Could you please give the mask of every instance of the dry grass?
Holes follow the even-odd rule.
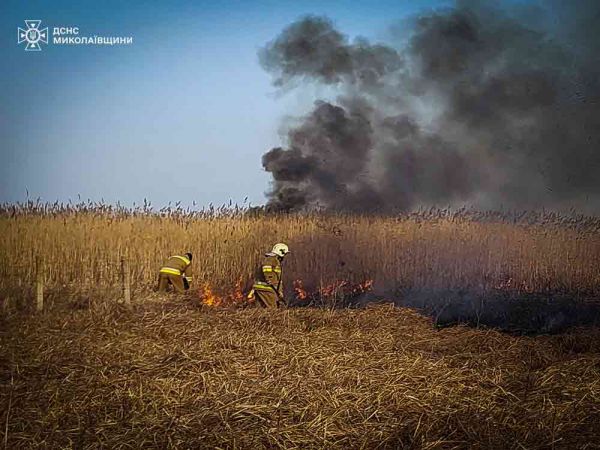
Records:
[[[142,291],[154,286],[158,268],[170,254],[191,250],[194,254],[194,268],[198,279],[225,293],[232,290],[237,281],[250,279],[258,258],[276,241],[288,242],[293,252],[286,262],[287,288],[291,290],[291,280],[301,279],[309,291],[342,279],[357,283],[372,278],[378,288],[472,289],[487,290],[501,288],[535,292],[568,292],[574,295],[597,295],[600,290],[600,219],[578,217],[482,214],[463,212],[436,211],[397,217],[327,216],[315,214],[300,216],[253,216],[239,211],[204,214],[123,212],[87,209],[61,211],[52,209],[12,210],[5,206],[0,212],[0,278],[5,284],[34,279],[36,254],[45,259],[47,287],[59,288],[76,284],[80,287],[116,286],[119,279],[118,263],[121,256],[126,255],[130,259],[134,289]]]
[[[435,331],[427,319],[410,310],[381,306],[358,310],[295,309],[272,312],[257,309],[233,310],[197,307],[190,303],[147,300],[132,313],[112,307],[9,319],[2,323],[0,363],[0,441],[8,448],[319,448],[598,448],[600,444],[600,334],[596,331],[577,330],[565,335],[529,338],[459,327]]]
[[[275,241],[288,241],[293,252],[285,262],[287,296],[295,295],[292,280],[301,280],[311,300],[339,285],[352,286],[370,279],[380,294],[410,292],[416,302],[435,296],[478,292],[477,303],[495,292],[516,294],[519,317],[529,314],[525,294],[554,302],[558,292],[578,301],[600,298],[600,219],[547,215],[429,211],[395,217],[373,217],[322,215],[271,216],[234,209],[194,213],[177,209],[152,213],[147,206],[133,211],[101,205],[27,205],[0,205],[0,437],[5,448],[535,448],[600,448],[600,335],[597,329],[577,329],[555,336],[520,337],[461,326],[436,331],[431,321],[411,310],[382,306],[351,310],[300,308],[272,312],[248,308],[206,308],[193,296],[167,300],[150,293],[158,269],[168,254],[193,251],[196,282],[224,297],[250,278],[259,256]],[[47,311],[42,314],[30,314],[36,255],[45,262]],[[134,311],[119,307],[119,261],[122,255],[130,260],[134,292]],[[549,323],[576,312],[568,309],[551,313]]]

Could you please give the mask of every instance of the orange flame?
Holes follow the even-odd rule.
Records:
[[[203,305],[214,307],[228,305],[240,305],[246,302],[252,302],[244,294],[243,290],[244,284],[244,280],[240,277],[236,283],[234,289],[224,296],[220,296],[216,293],[214,291],[208,283],[203,283],[198,292],[198,295]]]
[[[230,294],[231,301],[235,304],[242,304],[248,300],[249,300],[244,294],[243,290],[244,286],[244,281],[242,277],[240,277],[236,283],[234,291]]]
[[[374,282],[373,278],[368,280],[366,280],[362,283],[359,283],[358,285],[353,288],[352,293],[355,294],[360,294],[371,290]]]
[[[199,290],[199,296],[201,301],[203,305],[210,306],[218,306],[222,303],[222,299],[216,295],[214,293],[208,283],[203,283]]]
[[[296,298],[300,300],[304,300],[306,299],[308,295],[305,289],[304,289],[302,280],[298,279],[293,282],[294,291],[296,295]]]
[[[307,298],[317,296],[317,297],[326,298],[334,297],[338,295],[343,296],[347,295],[351,296],[355,296],[371,290],[374,282],[372,279],[365,280],[364,282],[353,285],[348,280],[337,280],[327,286],[321,287],[315,292],[309,294],[304,287],[302,280],[298,279],[293,282],[294,290],[297,300],[306,300]]]
[[[305,301],[310,298],[329,298],[337,296],[355,296],[371,290],[373,283],[372,278],[361,283],[353,284],[346,280],[338,280],[326,286],[320,288],[315,292],[308,292],[305,288],[302,280],[298,279],[293,282],[293,287],[297,300]],[[203,305],[212,307],[227,306],[240,306],[246,304],[252,304],[254,301],[254,297],[245,295],[244,290],[244,278],[239,278],[232,291],[224,295],[218,295],[208,283],[203,283],[198,291],[198,297]]]
[[[348,283],[345,279],[341,281],[336,281],[331,284],[320,289],[320,293],[321,297],[330,297],[337,296],[335,295],[343,289]]]

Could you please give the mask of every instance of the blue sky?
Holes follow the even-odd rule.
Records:
[[[255,205],[263,203],[270,177],[261,169],[260,158],[265,151],[281,144],[280,128],[285,115],[300,115],[309,109],[317,93],[307,90],[278,94],[257,62],[256,50],[275,37],[287,25],[305,14],[328,15],[340,30],[352,38],[358,35],[377,41],[384,41],[388,27],[419,10],[451,3],[443,0],[358,2],[342,1],[153,1],[3,0],[0,4],[0,26],[2,69],[0,78],[0,202],[24,200],[28,189],[30,198],[41,197],[44,201],[88,199],[129,204],[149,199],[156,207],[177,201],[206,205],[248,201]],[[42,19],[42,27],[79,26],[81,36],[133,36],[133,44],[124,46],[46,45],[41,52],[25,52],[22,45],[17,45],[17,29],[25,19]]]

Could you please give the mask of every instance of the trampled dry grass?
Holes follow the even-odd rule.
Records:
[[[481,448],[598,448],[600,444],[600,335],[598,330],[576,330],[557,336],[517,337],[497,332],[458,327],[436,330],[429,320],[412,311],[383,305],[356,310],[292,309],[273,312],[255,309],[232,310],[200,307],[181,299],[147,298],[131,312],[108,306],[82,310],[6,317],[1,325],[0,396],[0,437],[6,448]]]

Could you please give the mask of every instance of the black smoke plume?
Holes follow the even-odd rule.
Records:
[[[291,128],[283,147],[272,149],[263,156],[263,167],[274,176],[268,207],[277,210],[294,211],[318,206],[338,211],[405,211],[420,206],[470,205],[485,208],[576,208],[596,214],[600,210],[600,2],[582,0],[508,9],[491,3],[458,1],[454,7],[414,17],[407,39],[396,45],[374,45],[362,38],[351,42],[328,18],[308,16],[290,25],[258,53],[261,64],[273,76],[275,87],[290,88],[302,83],[320,83],[336,91],[336,101],[318,101],[297,127]]]

